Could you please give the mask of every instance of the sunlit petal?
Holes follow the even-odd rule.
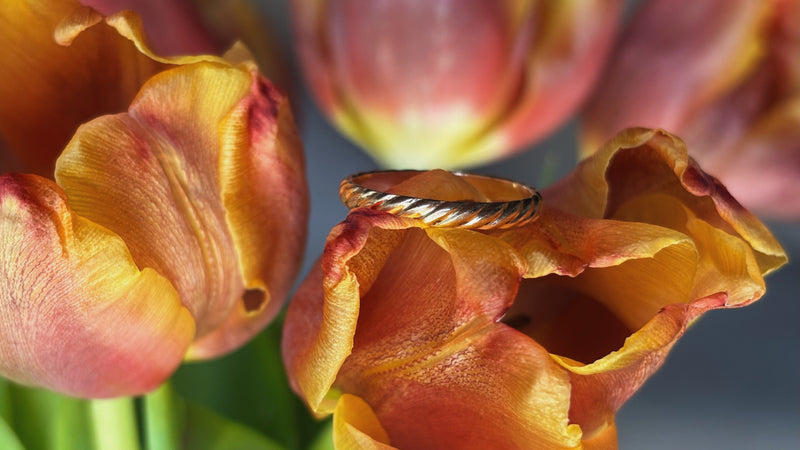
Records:
[[[305,231],[307,202],[299,147],[282,97],[249,70],[213,63],[180,66],[156,76],[145,85],[127,113],[101,117],[81,127],[58,161],[56,176],[75,211],[121,235],[139,267],[152,267],[172,282],[197,322],[199,345],[193,350],[192,357],[209,357],[235,348],[257,332],[277,312],[297,269]]]
[[[333,439],[335,448],[344,450],[391,449],[395,448],[388,444],[389,440],[388,435],[367,403],[358,397],[350,394],[344,394],[338,399],[333,421]]]
[[[136,394],[150,390],[165,380],[180,362],[194,335],[194,322],[169,281],[149,268],[138,269],[122,240],[112,232],[74,213],[67,204],[62,190],[49,180],[29,175],[6,174],[0,177],[0,240],[3,244],[0,251],[0,308],[4,319],[15,318],[15,322],[0,328],[0,373],[18,382],[44,386],[74,395],[100,397]]]

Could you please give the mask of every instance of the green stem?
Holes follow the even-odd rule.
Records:
[[[140,450],[134,401],[131,397],[103,400],[89,400],[89,408],[93,431],[95,447],[99,449],[132,450]]]
[[[156,390],[144,397],[144,433],[147,450],[180,450],[180,444],[182,402],[174,393],[169,381]]]

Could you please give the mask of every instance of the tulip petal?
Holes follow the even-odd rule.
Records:
[[[553,201],[546,195],[540,218],[531,225],[513,230],[492,233],[523,255],[528,260],[528,269],[525,278],[536,278],[552,274],[576,276],[589,267],[609,267],[633,259],[650,258],[663,249],[675,245],[682,245],[688,243],[688,237],[680,232],[644,223],[633,223],[616,220],[597,220],[563,212],[555,207],[548,207],[549,202],[559,206],[558,201]]]
[[[45,387],[78,396],[103,397],[137,394],[152,390],[176,369],[194,335],[194,323],[169,281],[151,269],[138,270],[121,238],[104,228],[76,214],[68,206],[62,190],[49,180],[31,175],[8,174],[0,176],[0,236],[3,243],[0,253],[0,309],[4,320],[15,322],[0,328],[0,373],[16,381]]]
[[[294,9],[300,56],[322,108],[349,136],[371,151],[384,164],[395,167],[451,167],[500,113],[505,104],[513,102],[533,28],[538,17],[536,7],[508,1],[488,2],[468,0],[457,5],[447,2],[295,2]]]
[[[497,239],[470,230],[406,228],[415,222],[357,209],[331,233],[322,263],[303,284],[289,307],[284,334],[284,355],[293,386],[307,398],[312,409],[321,414],[331,412],[330,402],[339,390],[359,396],[371,406],[394,444],[400,448],[415,448],[420,446],[485,445],[525,447],[526,442],[550,442],[550,448],[572,447],[580,443],[581,430],[568,424],[569,390],[566,375],[549,356],[548,352],[520,333],[496,322],[510,305],[526,264],[515,251]],[[410,425],[411,420],[416,433],[402,432]],[[450,372],[462,374],[454,384]],[[544,409],[554,413],[546,415],[535,413]],[[544,389],[555,395],[540,395]]]
[[[228,225],[237,253],[246,291],[243,303],[239,301],[225,323],[192,347],[189,358],[202,358],[222,353],[249,340],[273,319],[283,305],[300,267],[307,235],[309,208],[309,197],[302,146],[296,130],[288,99],[271,85],[253,73],[254,80],[251,85],[249,95],[240,101],[220,125],[222,140],[220,176],[223,202]]]
[[[610,141],[593,157],[584,161],[570,174],[543,193],[546,202],[558,205],[559,209],[573,214],[599,218],[604,217],[613,218],[618,207],[629,199],[649,193],[660,192],[677,198],[699,217],[720,229],[741,237],[752,249],[761,273],[768,273],[786,262],[785,252],[764,225],[752,214],[740,205],[717,180],[699,169],[688,156],[686,147],[681,140],[666,131],[634,128],[621,132]]]
[[[547,351],[526,336],[508,327],[489,321],[475,322],[451,343],[448,349],[431,349],[430,355],[415,363],[392,370],[379,366],[366,368],[358,385],[348,387],[371,404],[394,445],[400,448],[530,448],[532,442],[539,448],[572,448],[579,445],[582,434],[580,428],[568,422],[570,390],[567,374],[551,359]]]
[[[692,119],[690,112],[727,91],[755,68],[763,51],[763,37],[759,34],[769,13],[768,2],[745,0],[708,0],[691,3],[676,13],[673,1],[656,0],[647,3],[633,19],[630,26],[620,38],[621,45],[607,66],[607,70],[586,109],[582,143],[583,152],[591,152],[620,130],[632,126],[661,127],[679,133]],[[680,77],[673,73],[680,69]]]
[[[4,68],[0,75],[0,134],[28,170],[47,177],[52,177],[55,159],[79,125],[104,113],[113,113],[125,110],[145,80],[173,64],[182,64],[202,60],[220,60],[213,57],[194,57],[158,58],[147,47],[139,18],[130,12],[123,12],[104,19],[99,13],[72,0],[56,1],[29,0],[0,2],[0,17],[5,25],[0,30],[0,65]]]
[[[761,297],[765,290],[763,275],[785,263],[786,256],[764,226],[733,199],[719,182],[702,172],[688,157],[681,141],[663,131],[634,129],[621,133],[597,154],[581,163],[564,181],[544,191],[545,205],[553,204],[533,226],[500,234],[503,239],[526,256],[535,275],[564,273],[575,278],[551,275],[524,281],[506,322],[535,339],[553,353],[553,358],[572,373],[573,403],[569,418],[590,434],[607,426],[616,411],[661,364],[672,346],[694,319],[709,309],[745,305]],[[581,220],[558,209],[585,215]],[[520,321],[520,316],[529,318],[530,323]]]
[[[251,71],[215,63],[199,63],[177,67],[157,75],[145,84],[127,113],[101,117],[81,127],[58,161],[56,175],[75,211],[114,231],[124,239],[139,267],[152,267],[170,280],[197,322],[198,343],[189,356],[210,357],[240,345],[276,314],[285,296],[301,252],[307,208],[302,165],[293,128],[289,128],[285,101]],[[273,264],[280,255],[265,253],[286,251],[286,265]],[[278,206],[282,208],[283,217],[274,214]]]
[[[335,448],[346,450],[377,449],[395,449],[389,443],[388,435],[367,403],[358,397],[350,394],[343,394],[338,400],[333,420],[333,439]]]
[[[326,397],[342,364],[352,350],[356,325],[359,315],[359,295],[365,293],[378,276],[377,268],[383,266],[393,248],[399,244],[401,235],[387,230],[402,230],[413,225],[413,221],[398,218],[392,215],[376,213],[370,210],[361,210],[351,213],[352,220],[347,220],[333,229],[329,235],[324,259],[313,269],[298,289],[289,306],[283,332],[282,353],[292,387],[305,398],[311,409],[318,414],[330,414],[335,406]]]
[[[726,187],[734,197],[744,205],[749,206],[757,213],[788,220],[800,217],[800,143],[800,94],[778,102],[758,118],[753,118],[750,128],[736,137],[727,147],[721,146],[718,152],[709,151],[695,152],[698,163],[724,181]],[[723,120],[730,120],[730,112],[736,110],[725,104],[720,104],[714,107],[726,116]],[[719,131],[720,127],[713,127],[709,132]],[[762,176],[767,172],[771,176]]]
[[[366,345],[370,348],[359,350],[360,354],[379,357],[387,348],[397,345],[404,347],[403,355],[393,355],[399,360],[406,358],[412,360],[426,349],[447,341],[449,335],[457,335],[459,328],[468,326],[473,317],[486,316],[494,320],[508,308],[524,268],[524,262],[503,243],[469,230],[441,230],[409,228],[419,222],[398,219],[390,215],[361,210],[351,213],[346,221],[332,231],[326,248],[328,257],[322,261],[322,272],[314,271],[303,284],[291,304],[288,315],[309,314],[312,319],[286,321],[284,352],[288,367],[297,367],[298,378],[292,382],[308,399],[312,409],[327,413],[327,407],[320,406],[338,370],[354,345]],[[392,285],[418,276],[432,280],[430,284],[419,283],[418,292]],[[391,330],[363,317],[393,315],[394,324]],[[483,277],[476,277],[477,271],[469,260],[482,260]],[[367,299],[392,293],[393,298],[375,303]],[[323,316],[312,312],[323,308],[327,311]],[[324,292],[325,302],[322,306],[320,291]],[[407,344],[412,335],[417,344]],[[365,309],[365,303],[379,309]],[[448,301],[428,301],[440,297]],[[426,335],[419,335],[419,329],[426,330]],[[305,336],[318,335],[315,341]],[[323,288],[314,287],[320,280]],[[390,312],[399,307],[403,312]],[[361,324],[356,334],[356,321]],[[480,283],[485,279],[491,283]]]
[[[484,138],[484,144],[469,158],[479,162],[499,157],[490,153],[498,148],[504,149],[507,154],[543,137],[565,121],[585,99],[596,82],[611,49],[623,2],[616,0],[564,0],[544,3],[543,14],[544,19],[539,24],[535,44],[529,51],[525,64],[525,75],[513,106],[497,120],[498,124],[493,132]]]
[[[603,429],[612,418],[614,414],[663,363],[672,347],[683,334],[692,321],[707,311],[725,306],[725,294],[718,294],[683,305],[668,305],[643,327],[628,338],[622,348],[591,364],[587,365],[554,355],[554,359],[571,372],[570,378],[573,391],[573,400],[570,412],[570,420],[580,425],[585,430]]]
[[[156,50],[163,54],[169,54],[219,53],[219,46],[203,28],[190,5],[184,2],[168,0],[155,3],[149,1],[131,0],[82,0],[82,3],[95,9],[104,15],[109,16],[117,13],[121,10],[134,10],[143,17],[148,35],[152,37],[153,44]]]

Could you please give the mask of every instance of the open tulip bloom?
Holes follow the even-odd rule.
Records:
[[[13,380],[77,396],[104,397],[144,393],[161,384],[183,360],[218,356],[239,347],[260,331],[279,311],[299,267],[305,240],[308,203],[302,152],[286,99],[248,62],[237,63],[211,56],[159,58],[147,49],[138,20],[128,12],[104,18],[90,9],[68,2],[3,2],[0,12],[19,21],[6,21],[0,37],[20,38],[12,43],[0,41],[4,71],[0,75],[0,132],[23,166],[49,177],[9,172],[0,176],[0,318],[0,374]],[[67,144],[68,135],[84,118],[99,116],[80,126]],[[27,44],[32,58],[11,50]],[[115,115],[99,115],[119,107]]]
[[[293,386],[318,416],[333,414],[334,443],[340,448],[616,448],[615,411],[660,367],[670,349],[694,320],[710,309],[746,306],[764,294],[764,275],[785,263],[785,253],[764,226],[732,198],[721,184],[696,166],[679,138],[660,130],[630,129],[617,136],[560,182],[543,192],[543,209],[537,221],[515,229],[482,231],[424,226],[421,221],[363,208],[355,209],[330,234],[320,262],[300,287],[289,307],[284,328],[284,360]],[[394,194],[427,198],[484,200],[478,188],[447,172],[433,170],[409,179],[387,190]]]

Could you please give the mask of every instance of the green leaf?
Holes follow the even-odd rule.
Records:
[[[285,373],[280,355],[281,320],[279,318],[243,348],[231,354],[212,361],[184,364],[173,377],[175,390],[182,396],[262,433],[290,449],[305,449],[322,424],[309,414],[305,406],[291,390]]]
[[[8,424],[3,417],[0,417],[0,449],[7,450],[25,450],[22,444],[19,439],[16,435],[13,430]]]
[[[250,428],[184,399],[177,395],[170,384],[166,383],[154,392],[143,398],[143,412],[144,422],[143,433],[147,450],[233,450],[242,449],[285,450],[285,448],[267,437]]]
[[[310,450],[334,450],[334,447],[332,435],[333,428],[332,421],[329,417],[324,423],[323,427],[320,430],[315,438],[311,443],[308,448]]]
[[[207,409],[197,405],[188,405],[184,430],[184,438],[188,449],[195,450],[250,450],[254,449],[265,450],[284,450],[284,447],[251,429],[231,421]]]
[[[10,382],[4,378],[0,377],[0,417],[9,422],[12,418],[12,405],[11,401],[9,397]]]

